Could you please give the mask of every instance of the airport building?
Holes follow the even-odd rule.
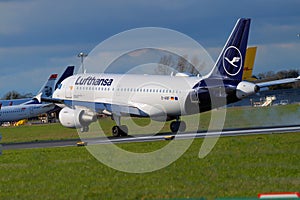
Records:
[[[259,92],[259,94],[255,94],[248,97],[236,103],[229,105],[230,107],[237,106],[249,106],[262,105],[266,102],[268,97],[273,99],[270,105],[280,105],[291,104],[300,103],[300,88],[295,88],[297,89],[288,89],[272,90],[268,90]]]

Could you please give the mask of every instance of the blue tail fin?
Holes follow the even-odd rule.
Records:
[[[216,63],[213,69],[209,75],[210,78],[220,78],[230,80],[234,80],[235,82],[242,81],[242,77],[246,52],[250,23],[250,19],[241,18],[237,22],[221,53],[218,58]]]
[[[38,93],[38,94],[42,93],[42,97],[51,97],[53,92],[54,92],[54,86],[57,78],[57,74],[52,74],[43,86]]]
[[[57,74],[51,74],[49,78],[44,84],[39,91],[36,96],[29,100],[21,104],[22,105],[37,104],[41,103],[41,98],[48,97],[52,97],[52,95],[54,91],[54,86],[57,78]]]
[[[63,80],[73,75],[74,71],[74,66],[68,66],[60,77],[55,86],[55,89],[57,89],[58,85],[60,85]]]

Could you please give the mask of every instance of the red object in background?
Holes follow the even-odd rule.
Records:
[[[288,198],[286,199],[291,198],[300,198],[300,193],[298,192],[282,192],[278,193],[266,193],[258,194],[258,198],[261,199],[274,199],[279,198],[283,199]]]

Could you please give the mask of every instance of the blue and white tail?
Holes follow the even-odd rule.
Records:
[[[250,19],[242,18],[237,21],[237,22],[225,45],[218,58],[213,69],[208,76],[209,79],[212,78],[231,80],[236,83],[242,81],[242,78],[245,58],[248,38],[250,25]]]
[[[55,89],[53,90],[58,89],[56,88],[60,85],[62,81],[71,76],[74,74],[74,68],[76,67],[72,66],[68,66],[60,77],[55,85]]]
[[[41,96],[44,97],[51,97],[54,91],[54,86],[57,78],[57,74],[52,74],[42,87],[38,93],[39,95],[41,92]]]

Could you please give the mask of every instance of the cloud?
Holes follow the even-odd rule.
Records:
[[[258,45],[257,54],[255,62],[254,70],[254,74],[259,74],[257,73],[271,71],[277,72],[277,71],[293,69],[300,70],[300,64],[299,66],[300,60],[299,56],[300,43],[278,43],[276,44],[275,44]]]
[[[215,0],[205,1],[189,0],[191,1],[169,0],[158,1],[138,0],[127,1],[119,0],[106,1],[90,0],[85,1],[73,0],[52,1],[44,0],[0,0],[0,64],[3,76],[20,76],[28,71],[34,70],[53,68],[78,62],[77,54],[81,51],[88,52],[100,42],[116,34],[129,29],[143,27],[161,27],[173,29],[189,36],[200,43],[212,53],[215,60],[230,33],[237,19],[244,16],[252,18],[249,45],[258,44],[257,61],[254,70],[266,71],[266,67],[273,66],[273,70],[285,69],[286,66],[293,66],[297,67],[299,46],[294,44],[299,43],[299,39],[295,36],[299,33],[300,19],[299,11],[300,1],[296,0],[267,0],[262,4],[261,0],[221,1]],[[27,89],[39,86],[27,84]],[[110,49],[105,52],[116,51],[119,49]],[[118,46],[122,47],[123,43]]]
[[[6,93],[13,90],[17,91],[21,93],[31,93],[36,94],[46,81],[49,77],[50,74],[56,73],[60,73],[64,69],[61,67],[54,67],[50,68],[38,68],[20,72],[6,75],[7,76],[2,76],[0,80],[0,92],[1,90],[0,97],[1,97]]]

